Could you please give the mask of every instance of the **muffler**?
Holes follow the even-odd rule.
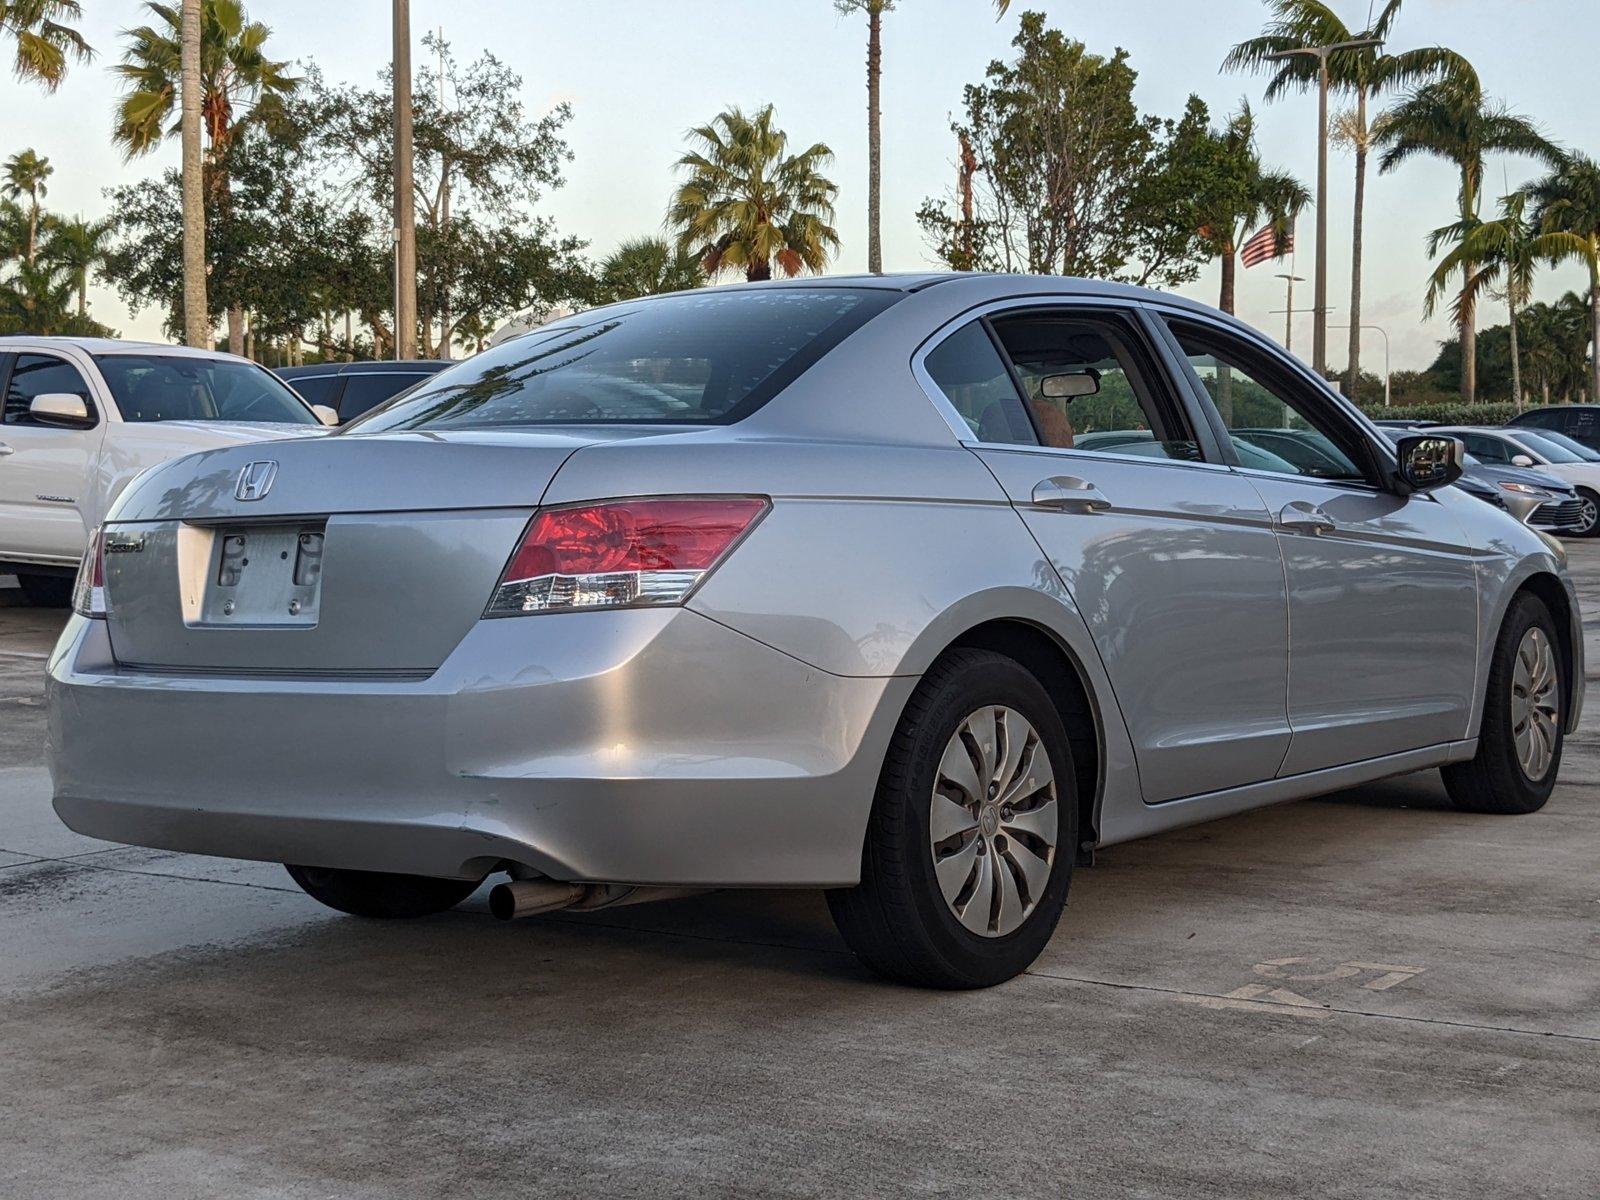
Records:
[[[490,891],[489,902],[492,915],[501,920],[512,920],[570,907],[586,895],[588,888],[585,884],[541,879],[516,881],[497,885]]]
[[[491,913],[498,919],[511,920],[564,909],[584,911],[671,899],[700,894],[707,889],[695,888],[561,882],[547,879],[532,879],[502,883],[490,890],[489,901]]]

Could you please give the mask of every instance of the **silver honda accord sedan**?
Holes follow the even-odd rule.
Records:
[[[1578,607],[1558,543],[1455,489],[1461,444],[1423,432],[1392,445],[1316,376],[1247,326],[1200,305],[1132,288],[1062,278],[930,275],[737,286],[614,304],[535,329],[450,369],[329,437],[201,452],[146,473],[121,496],[84,565],[70,622],[48,666],[54,808],[78,832],[142,846],[282,862],[306,892],[340,911],[383,918],[445,911],[499,872],[490,907],[500,916],[617,904],[715,888],[824,888],[843,937],[867,964],[897,981],[944,987],[990,986],[1027,968],[1056,928],[1074,869],[1110,843],[1417,769],[1439,767],[1454,803],[1472,812],[1532,813],[1550,796],[1584,681]]]

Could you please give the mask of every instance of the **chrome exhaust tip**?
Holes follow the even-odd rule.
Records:
[[[513,920],[570,907],[585,897],[588,889],[584,884],[542,879],[517,881],[496,885],[488,895],[491,914],[499,920]]]

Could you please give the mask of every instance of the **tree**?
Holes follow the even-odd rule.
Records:
[[[1220,308],[1226,313],[1235,313],[1237,255],[1240,247],[1259,223],[1270,224],[1282,243],[1291,231],[1297,216],[1312,202],[1308,190],[1289,173],[1264,166],[1256,142],[1253,112],[1247,103],[1229,117],[1221,130],[1209,130],[1206,135],[1210,145],[1199,151],[1210,164],[1210,170],[1191,194],[1196,231],[1212,256],[1221,258]]]
[[[1394,54],[1383,53],[1380,46],[1362,46],[1328,55],[1329,86],[1354,98],[1355,108],[1336,119],[1335,137],[1353,150],[1355,158],[1355,185],[1352,233],[1351,302],[1349,322],[1349,350],[1344,393],[1355,397],[1360,374],[1363,231],[1367,160],[1372,138],[1368,115],[1368,102],[1394,88],[1419,84],[1465,64],[1459,55],[1438,46]],[[1269,70],[1274,73],[1265,94],[1268,103],[1291,92],[1303,92],[1319,87],[1319,62],[1306,54],[1276,60],[1271,55],[1366,38],[1389,39],[1403,0],[1387,0],[1369,30],[1352,32],[1323,0],[1265,0],[1272,17],[1260,36],[1235,45],[1224,61],[1223,70]]]
[[[49,160],[31,148],[12,155],[4,164],[4,178],[0,185],[0,191],[13,200],[28,196],[28,227],[24,256],[27,265],[32,266],[36,261],[41,208],[40,200],[48,192],[44,181],[54,172]]]
[[[1076,274],[1172,284],[1191,278],[1201,257],[1178,181],[1192,165],[1186,157],[1195,145],[1193,107],[1178,124],[1140,115],[1132,97],[1137,76],[1122,49],[1105,58],[1044,24],[1043,15],[1025,11],[1014,43],[1015,61],[990,63],[983,82],[965,88],[962,119],[953,126],[963,157],[960,194],[952,200],[928,199],[917,217],[939,256],[954,269]]]
[[[804,271],[821,272],[840,241],[832,225],[837,187],[821,173],[834,157],[828,147],[820,142],[795,155],[788,154],[788,135],[776,126],[771,104],[749,114],[733,107],[688,134],[694,147],[675,164],[685,177],[669,205],[667,225],[677,233],[677,247],[698,257],[709,276],[741,267],[749,281],[771,279],[775,270],[790,278]]]
[[[203,28],[201,0],[182,0],[180,31],[180,116],[183,235],[182,241],[184,342],[192,348],[208,348],[211,342],[204,241],[205,209],[204,167],[201,148]]]
[[[77,315],[87,318],[87,290],[90,277],[104,263],[108,247],[111,224],[109,220],[92,221],[78,217],[68,220],[50,221],[44,253],[47,259],[67,272],[72,279],[77,292]]]
[[[1582,263],[1589,272],[1589,306],[1591,354],[1590,397],[1600,397],[1600,164],[1586,155],[1576,152],[1566,155],[1556,171],[1534,186],[1533,192],[1536,208],[1535,218],[1544,234],[1539,246],[1552,262],[1571,260]]]
[[[529,116],[522,99],[523,78],[489,53],[460,66],[446,44],[429,35],[422,44],[433,53],[425,57],[412,88],[415,210],[418,221],[418,304],[422,353],[443,355],[469,323],[541,305],[589,299],[593,281],[578,257],[584,243],[560,236],[549,219],[532,213],[546,191],[563,185],[563,168],[572,156],[562,134],[573,113],[565,103],[538,117]],[[317,130],[316,164],[352,194],[357,204],[384,228],[392,228],[394,151],[392,90],[386,78],[380,88],[329,87],[313,72],[308,88],[306,124]],[[466,273],[484,265],[494,286],[486,289]],[[485,261],[498,248],[511,256],[503,265]]]
[[[644,237],[625,242],[601,263],[596,291],[598,301],[606,303],[702,287],[707,281],[701,262],[692,253],[660,238]]]
[[[1494,220],[1464,219],[1435,230],[1429,239],[1429,254],[1435,256],[1444,244],[1453,247],[1437,262],[1425,301],[1424,316],[1431,316],[1438,300],[1450,291],[1453,277],[1459,273],[1466,282],[1452,300],[1452,311],[1459,324],[1462,307],[1476,305],[1481,294],[1498,286],[1509,309],[1508,334],[1512,400],[1520,409],[1523,399],[1519,345],[1519,310],[1528,304],[1539,258],[1551,256],[1551,248],[1527,217],[1528,194],[1519,191],[1500,200],[1500,216]]]
[[[1486,98],[1475,71],[1463,62],[1442,78],[1415,88],[1376,120],[1373,131],[1374,143],[1383,148],[1379,171],[1386,174],[1415,156],[1429,155],[1450,161],[1459,170],[1458,220],[1468,222],[1479,215],[1485,158],[1489,153],[1500,152],[1526,155],[1554,165],[1561,156],[1531,121]],[[1476,400],[1476,338],[1475,303],[1468,297],[1456,310],[1462,350],[1462,396],[1469,404]],[[1467,266],[1463,263],[1463,296],[1468,288]]]
[[[836,10],[845,16],[864,11],[868,19],[868,43],[867,66],[869,172],[868,205],[868,271],[874,274],[882,273],[881,222],[881,84],[882,62],[881,31],[883,14],[894,8],[895,0],[834,0]],[[1009,0],[993,0],[997,16],[1003,16],[1009,7]]]
[[[271,29],[262,23],[250,21],[240,0],[182,0],[182,9],[152,0],[144,6],[157,21],[128,31],[129,46],[115,72],[125,81],[113,136],[131,158],[152,151],[163,138],[182,131],[167,126],[184,80],[184,19],[199,21],[199,53],[196,67],[201,120],[206,139],[204,204],[225,207],[229,202],[229,182],[225,164],[228,148],[247,124],[281,117],[283,100],[295,91],[299,81],[288,74],[288,62],[269,59],[263,51]],[[232,353],[243,353],[243,309],[228,307],[228,346]]]
[[[81,18],[81,7],[77,0],[0,0],[0,34],[9,35],[15,42],[14,73],[19,80],[39,82],[47,91],[54,91],[65,77],[69,58],[85,63],[93,57],[93,49],[69,23]]]

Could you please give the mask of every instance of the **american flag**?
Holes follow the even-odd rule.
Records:
[[[1292,228],[1280,239],[1273,226],[1269,224],[1252,236],[1241,248],[1241,260],[1244,267],[1249,268],[1274,259],[1278,259],[1293,252],[1294,248],[1294,240]]]

